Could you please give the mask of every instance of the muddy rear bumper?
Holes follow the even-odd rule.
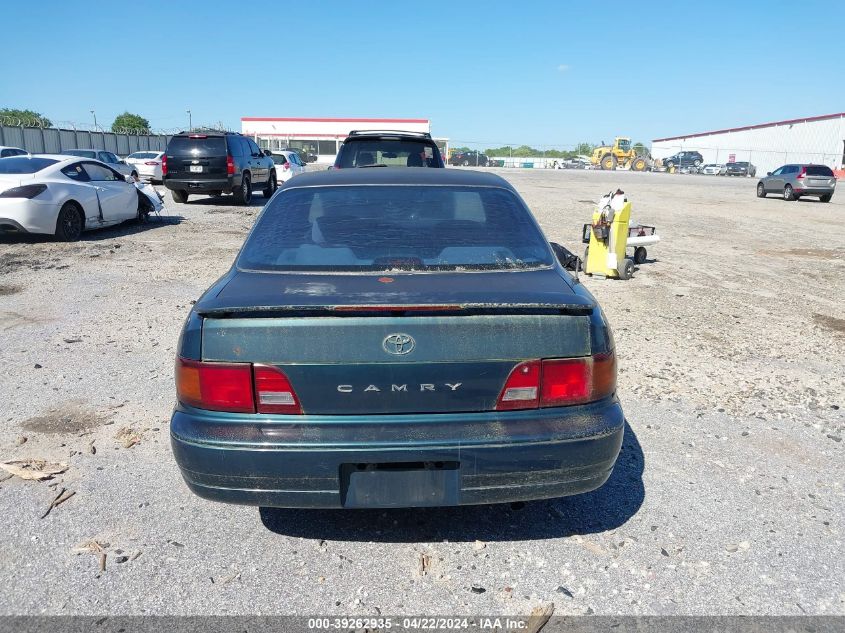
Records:
[[[479,504],[550,498],[587,492],[604,484],[611,472],[622,444],[624,419],[621,407],[614,397],[590,405],[523,411],[425,415],[361,416],[268,416],[225,414],[178,407],[171,420],[171,446],[186,483],[198,496],[222,502],[263,506],[290,507],[384,507]]]

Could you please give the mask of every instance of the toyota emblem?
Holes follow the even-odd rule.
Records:
[[[386,352],[393,355],[405,355],[411,352],[415,349],[415,340],[409,335],[402,333],[389,334],[384,339],[382,345]]]

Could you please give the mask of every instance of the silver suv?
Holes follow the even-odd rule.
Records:
[[[818,196],[821,202],[830,202],[835,189],[836,179],[831,169],[825,165],[805,164],[789,164],[770,172],[757,183],[757,196],[761,198],[772,192],[781,195],[786,200],[794,201],[803,196]]]

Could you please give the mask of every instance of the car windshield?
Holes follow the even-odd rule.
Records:
[[[167,147],[167,154],[175,156],[182,156],[186,155],[195,156],[224,156],[227,154],[225,141],[223,137],[219,136],[210,137],[202,135],[197,137],[175,136],[171,139]]]
[[[822,165],[810,165],[806,167],[806,174],[813,176],[824,176],[831,177],[834,175],[832,171],[829,167]]]
[[[16,156],[0,159],[0,174],[33,174],[49,166],[57,163],[58,161],[54,159],[36,157],[20,156]]]
[[[390,139],[352,141],[346,143],[342,152],[339,167],[343,168],[360,167],[390,166],[395,167],[438,167],[434,155],[434,149],[432,145],[421,141]]]
[[[546,267],[553,263],[550,249],[528,210],[514,193],[501,188],[442,186],[385,186],[346,186],[293,188],[274,198],[265,209],[239,255],[236,267],[246,270],[273,271],[374,271],[507,270]]]

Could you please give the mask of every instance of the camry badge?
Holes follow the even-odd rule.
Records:
[[[394,355],[405,355],[411,352],[415,349],[415,340],[409,335],[402,333],[394,333],[385,337],[382,344],[384,350],[388,353]]]

